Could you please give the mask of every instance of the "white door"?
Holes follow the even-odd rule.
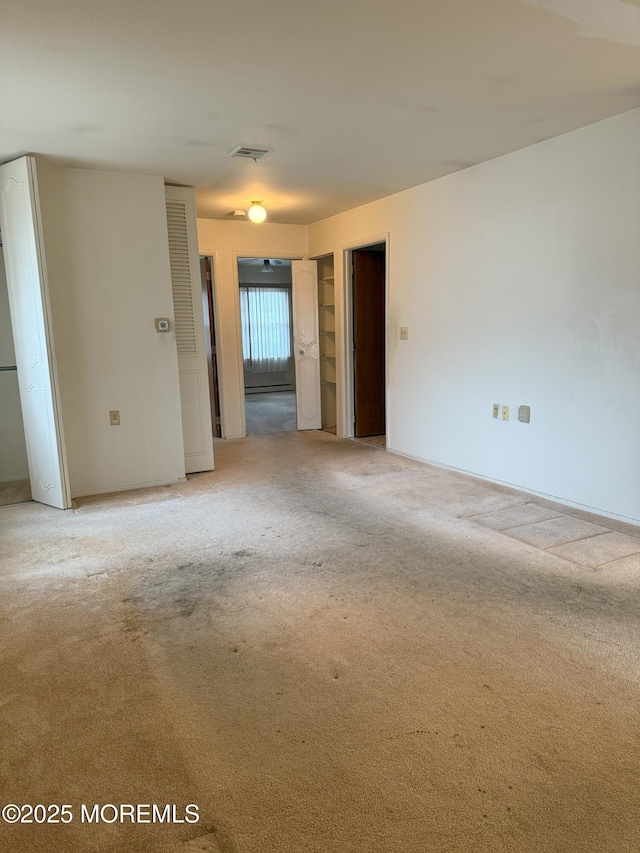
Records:
[[[208,368],[198,247],[194,193],[192,189],[168,186],[165,188],[176,338],[181,400],[185,463],[186,474],[214,469],[213,448],[213,430],[210,401]]]
[[[2,234],[19,385],[32,494],[34,500],[59,508],[68,508],[71,504],[66,465],[54,355],[44,251],[41,241],[35,163],[30,156],[0,166],[0,230]]]
[[[317,261],[306,261],[292,261],[292,284],[295,370],[296,384],[297,430],[322,429],[320,370]]]

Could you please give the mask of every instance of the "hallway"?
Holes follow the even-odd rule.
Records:
[[[60,512],[34,503],[0,509],[2,726],[3,740],[1,782],[7,803],[71,803],[77,818],[67,825],[1,825],[0,846],[15,853],[102,851],[221,851],[225,853],[563,853],[637,850],[640,845],[637,799],[640,784],[638,591],[640,587],[640,531],[627,526],[324,433],[287,431],[216,443],[216,470],[171,486],[77,500],[73,511]],[[81,803],[198,804],[199,824],[80,823]]]

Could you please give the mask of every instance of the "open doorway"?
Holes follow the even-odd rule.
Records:
[[[351,304],[353,355],[353,390],[354,438],[376,446],[386,447],[386,243],[381,242],[351,250]]]
[[[293,346],[292,280],[290,259],[240,257],[238,261],[238,274],[242,339],[246,426],[247,435],[296,430],[296,385]]]
[[[212,428],[212,434],[214,438],[222,437],[218,364],[217,327],[215,307],[212,258],[208,256],[200,256],[200,266],[203,300],[203,309],[210,395]]]
[[[25,436],[21,406],[6,276],[2,243],[0,237],[0,506],[32,501]]]

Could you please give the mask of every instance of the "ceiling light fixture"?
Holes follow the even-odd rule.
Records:
[[[269,259],[265,259],[262,267],[261,268],[261,273],[273,273],[274,269],[272,265],[271,264]]]
[[[255,223],[263,223],[267,217],[267,213],[262,201],[260,200],[253,200],[247,214],[250,220]]]

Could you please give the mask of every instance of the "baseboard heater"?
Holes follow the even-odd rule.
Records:
[[[245,394],[264,393],[282,391],[294,391],[295,389],[293,385],[289,384],[284,384],[282,385],[256,386],[250,387],[245,387]]]

